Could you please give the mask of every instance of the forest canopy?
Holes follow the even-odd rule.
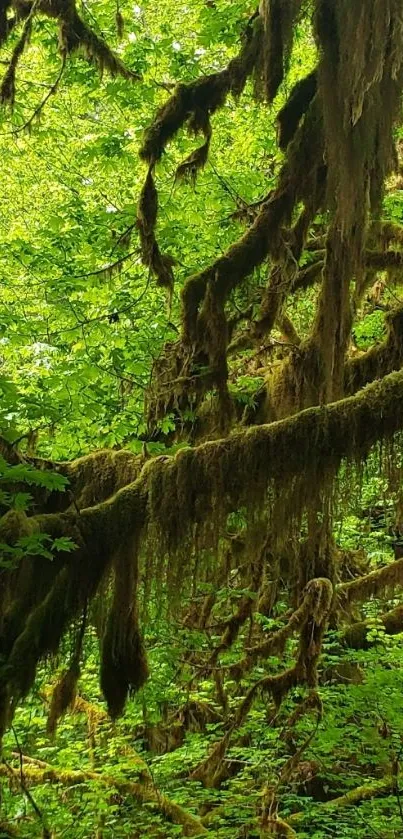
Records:
[[[402,833],[401,772],[403,720],[396,707],[402,689],[403,575],[402,441],[403,421],[403,154],[402,150],[403,0],[262,0],[258,8],[243,0],[190,0],[186,3],[114,0],[0,0],[0,273],[0,739],[2,743],[0,835],[56,837],[193,836],[335,836],[333,813],[338,812],[338,836],[394,838]]]

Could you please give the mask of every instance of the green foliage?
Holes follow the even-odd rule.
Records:
[[[4,458],[0,456],[0,508],[4,511],[8,509],[23,512],[29,510],[32,504],[32,494],[26,490],[30,487],[40,487],[50,491],[57,490],[61,492],[65,491],[68,481],[63,475],[47,470],[40,470],[27,463],[12,465],[8,464]],[[68,552],[76,548],[75,542],[66,536],[53,539],[45,533],[32,532],[19,538],[11,545],[0,541],[0,569],[17,566],[23,557],[42,556],[52,561],[55,552],[61,551]]]
[[[189,810],[217,811],[212,823],[216,839],[228,839],[249,824],[252,828],[259,802],[260,788],[270,778],[276,784],[287,757],[286,721],[303,695],[299,691],[293,692],[274,725],[267,725],[270,709],[263,700],[257,703],[228,754],[229,776],[219,790],[205,789],[187,776],[221,734],[222,722],[207,723],[205,730],[181,733],[180,720],[175,727],[166,726],[166,708],[179,709],[190,702],[208,703],[217,709],[213,684],[208,678],[193,688],[175,681],[178,660],[198,644],[185,633],[174,641],[167,626],[160,622],[157,643],[151,653],[153,678],[139,698],[130,703],[124,719],[113,726],[104,715],[97,688],[97,642],[95,636],[87,642],[85,667],[80,680],[79,693],[99,716],[96,727],[91,730],[90,718],[84,713],[68,714],[60,721],[55,741],[44,736],[49,672],[45,667],[31,701],[19,709],[14,725],[5,742],[5,758],[11,759],[16,750],[53,766],[62,773],[70,770],[93,771],[134,781],[144,770],[139,758],[146,761],[158,789]],[[386,837],[397,837],[402,826],[396,795],[364,803],[360,807],[333,811],[322,808],[324,802],[390,772],[394,761],[403,747],[403,722],[399,703],[403,687],[403,665],[401,637],[386,640],[379,632],[377,646],[365,653],[346,654],[336,640],[329,638],[320,670],[320,693],[324,709],[324,716],[300,766],[282,790],[282,813],[304,812],[297,836],[334,836],[334,818],[338,823],[339,836],[366,839],[368,827]],[[154,808],[148,809],[92,779],[83,785],[68,788],[45,783],[34,787],[35,800],[56,832],[81,839],[95,833],[101,823],[105,839],[129,836],[134,824],[142,836],[153,836],[158,824],[167,836],[182,835],[177,826],[168,826]],[[3,786],[3,813],[10,821],[25,812],[30,836],[40,836],[41,827],[21,793]],[[303,719],[293,733],[294,745],[301,744],[314,725],[313,719]],[[149,748],[150,742],[162,745],[168,735],[174,750],[159,754]],[[236,705],[239,696],[235,691],[231,701]],[[251,681],[259,675],[258,667],[250,677]],[[267,665],[276,665],[274,658]]]
[[[370,348],[375,343],[379,342],[383,339],[385,334],[384,319],[382,311],[377,310],[368,314],[359,322],[354,330],[354,338],[359,349],[365,350]]]
[[[31,118],[61,69],[53,20],[40,18],[17,76],[17,96],[13,113],[0,110],[0,187],[3,198],[0,215],[0,425],[2,437],[27,456],[24,462],[11,466],[0,456],[0,511],[32,512],[36,490],[64,492],[68,482],[57,472],[32,465],[35,457],[67,460],[97,447],[126,448],[140,454],[147,434],[143,397],[164,344],[178,340],[181,289],[186,279],[222,253],[244,230],[238,211],[259,200],[273,188],[284,157],[276,144],[275,114],[292,84],[314,67],[315,47],[302,25],[298,27],[289,77],[271,111],[253,97],[249,83],[239,103],[230,98],[215,116],[210,159],[195,185],[174,183],[175,168],[195,148],[195,138],[182,132],[168,148],[157,173],[160,207],[158,235],[162,250],[174,257],[176,283],[169,311],[164,292],[156,286],[141,263],[135,209],[146,169],[137,156],[144,129],[177,82],[188,82],[222,68],[237,52],[239,37],[254,7],[242,0],[195,0],[191,3],[118,0],[124,23],[122,38],[116,35],[116,2],[104,0],[83,4],[85,14],[142,82],[100,76],[79,54],[68,60],[57,91],[37,118]],[[118,781],[143,782],[144,763],[151,775],[150,785],[192,813],[203,814],[215,839],[258,836],[257,819],[265,785],[276,787],[283,817],[302,812],[297,837],[315,839],[397,839],[403,828],[399,793],[333,811],[322,804],[397,770],[403,755],[403,663],[402,636],[388,637],[379,615],[400,603],[395,591],[367,601],[355,617],[368,619],[369,651],[347,652],[336,633],[329,633],[321,663],[319,693],[325,712],[295,771],[283,781],[281,772],[316,727],[312,714],[301,719],[286,739],[288,720],[306,694],[302,687],[293,690],[279,711],[267,696],[259,696],[226,752],[224,778],[218,788],[207,788],[190,775],[225,733],[248,689],[262,678],[292,663],[297,642],[289,639],[282,656],[272,655],[240,676],[230,671],[251,645],[248,623],[218,660],[223,671],[224,699],[217,687],[217,672],[207,665],[222,636],[223,627],[244,600],[256,601],[256,593],[236,574],[216,589],[208,579],[197,589],[197,610],[204,596],[216,595],[208,631],[156,607],[155,594],[141,578],[152,679],[130,700],[125,718],[114,725],[106,716],[97,678],[107,585],[88,620],[78,694],[83,703],[63,715],[54,741],[44,733],[55,666],[62,672],[74,658],[80,627],[74,625],[55,663],[44,662],[34,689],[19,709],[4,742],[4,760],[14,767],[14,777],[0,776],[1,817],[31,839],[44,837],[42,813],[57,839],[165,839],[183,835],[182,827],[165,818],[155,801],[140,805],[134,796],[91,776],[76,784],[63,782],[63,771],[96,772]],[[367,515],[341,516],[334,536],[345,551],[364,548],[372,571],[392,560],[391,520],[396,520],[400,489],[393,498],[373,458],[360,478]],[[273,345],[263,345],[229,359],[229,390],[240,418],[257,408],[266,383],[260,367],[271,369]],[[0,572],[17,568],[24,558],[42,557],[50,561],[76,548],[72,539],[34,532],[0,546]],[[400,299],[387,275],[380,309],[367,300],[360,307],[352,335],[359,353],[381,343],[385,336],[385,308]],[[195,426],[197,413],[188,408],[179,415],[168,408],[147,446],[147,455],[176,451],[184,443],[170,441],[180,424]],[[255,317],[268,270],[263,265],[230,299],[227,312],[235,320],[250,310]],[[303,297],[296,294],[287,310],[302,340],[312,327],[318,291],[313,286]],[[288,602],[280,570],[278,600],[269,613],[256,613],[260,641],[281,627]],[[23,754],[38,768],[49,763],[60,777],[54,784],[44,779],[30,789],[37,811],[25,790]],[[387,193],[383,210],[386,221],[403,221],[403,192],[396,187]],[[245,517],[242,510],[230,517],[226,539],[245,533]],[[354,475],[341,476],[339,495],[348,494]],[[326,219],[318,216],[313,229],[320,240]],[[9,59],[17,37],[14,33],[1,55]],[[300,265],[311,265],[315,256],[306,250]],[[383,506],[385,516],[374,519],[371,509]]]

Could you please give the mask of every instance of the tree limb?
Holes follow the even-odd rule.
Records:
[[[321,810],[331,810],[355,805],[367,800],[388,795],[393,794],[397,787],[398,781],[395,776],[387,776],[384,778],[358,787],[337,798],[324,802],[321,806]],[[298,812],[288,817],[288,822],[293,825],[302,822],[306,815],[302,812]]]
[[[94,781],[108,788],[114,788],[123,796],[133,796],[140,804],[153,805],[167,820],[182,826],[184,836],[189,837],[202,835],[208,832],[197,817],[190,813],[158,791],[151,785],[125,780],[118,777],[91,771],[81,770],[66,770],[48,766],[46,770],[26,763],[23,768],[26,783],[33,784],[55,783],[70,786],[82,784]],[[8,772],[4,764],[0,764],[0,776],[7,776]]]
[[[375,636],[373,640],[368,638],[368,632],[375,627],[370,621],[359,621],[346,628],[341,636],[341,640],[349,647],[355,649],[367,649],[378,642]],[[385,633],[392,636],[403,632],[403,605],[399,605],[394,609],[380,615],[378,619]]]

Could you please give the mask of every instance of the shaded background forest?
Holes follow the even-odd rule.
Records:
[[[259,13],[243,2],[132,3],[103,1],[79,4],[46,1],[0,3],[1,61],[0,354],[1,502],[0,629],[1,828],[4,836],[131,837],[209,836],[398,837],[403,828],[399,775],[403,750],[401,637],[403,562],[401,430],[403,417],[401,264],[403,251],[400,128],[403,10],[398,0],[343,3],[262,2]]]

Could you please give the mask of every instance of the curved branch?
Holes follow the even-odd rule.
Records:
[[[280,173],[277,188],[263,204],[253,224],[245,234],[211,265],[188,280],[182,290],[184,329],[185,339],[192,340],[196,335],[196,325],[199,309],[207,293],[210,284],[215,297],[223,304],[231,291],[239,285],[270,255],[277,259],[284,248],[282,225],[289,222],[295,205],[298,201],[304,201],[317,210],[323,195],[325,172],[322,162],[323,152],[322,118],[318,101],[314,99],[305,118],[289,148],[287,158]]]
[[[286,625],[271,633],[267,639],[261,643],[249,648],[244,658],[230,666],[230,671],[233,677],[239,677],[250,670],[259,659],[274,655],[282,655],[287,641],[295,631],[300,630],[307,618],[312,607],[312,598],[307,591],[303,600],[300,606],[290,617]]]

